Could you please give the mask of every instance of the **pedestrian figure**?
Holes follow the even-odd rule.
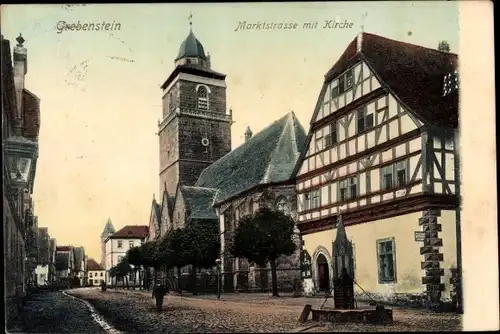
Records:
[[[102,281],[101,279],[101,283],[100,286],[101,284],[101,289],[102,291],[106,291],[106,284],[103,279]]]
[[[168,289],[164,286],[158,283],[154,288],[153,291],[152,297],[156,299],[156,307],[158,311],[161,311],[162,309],[163,301],[164,297],[168,291]]]

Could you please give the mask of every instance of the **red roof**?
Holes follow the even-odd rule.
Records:
[[[71,251],[73,248],[73,246],[57,246],[56,249],[56,251],[64,252]]]
[[[433,125],[447,127],[458,127],[458,89],[443,98],[443,80],[444,76],[456,70],[458,66],[458,55],[390,39],[369,33],[363,33],[361,52],[356,54],[357,37],[352,41],[335,64],[325,76],[325,83],[330,81],[360,60],[365,60],[378,77],[382,80],[382,85],[387,87],[408,107],[425,122]]]
[[[127,225],[109,237],[112,238],[140,238],[138,239],[146,238],[149,232],[149,227],[145,225]]]
[[[87,260],[87,270],[90,271],[101,271],[105,270],[101,265],[97,263],[94,259],[91,258]]]

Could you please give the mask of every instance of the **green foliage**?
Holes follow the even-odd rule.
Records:
[[[187,262],[195,267],[204,268],[209,268],[215,266],[215,261],[220,255],[220,237],[218,221],[214,220],[201,220],[197,221],[195,220],[190,222],[185,230],[184,239],[187,244]]]
[[[128,262],[136,268],[142,266],[144,261],[143,261],[141,249],[141,248],[137,246],[129,249],[126,254],[126,259],[127,257]]]
[[[233,239],[229,247],[229,253],[235,257],[246,258],[249,262],[264,266],[269,262],[274,261],[282,255],[290,255],[294,253],[296,246],[292,239],[295,222],[291,217],[278,211],[271,210],[267,208],[261,208],[253,216],[248,215],[241,218],[234,233]]]
[[[149,241],[143,244],[139,247],[141,255],[140,255],[142,259],[142,265],[147,268],[148,267],[155,267],[155,258],[156,246],[154,242]]]
[[[116,266],[117,273],[116,274],[117,277],[125,277],[129,273],[131,268],[129,263],[127,257],[124,257]]]

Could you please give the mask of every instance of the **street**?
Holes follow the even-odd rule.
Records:
[[[89,310],[82,301],[66,296],[61,292],[47,292],[33,294],[27,303],[20,317],[7,326],[7,333],[103,333],[107,333],[93,320]]]
[[[163,310],[160,314],[155,309],[151,292],[135,290],[117,290],[109,289],[105,292],[92,288],[82,288],[67,291],[72,295],[89,301],[110,325],[120,331],[140,333],[151,332],[250,332],[337,331],[461,331],[461,317],[452,313],[437,313],[421,310],[394,308],[394,325],[381,326],[358,324],[321,324],[310,321],[302,325],[297,321],[304,304],[309,304],[318,309],[323,302],[323,298],[294,298],[287,296],[273,298],[266,294],[223,294],[219,302],[215,296],[203,295],[194,297],[190,295],[182,296],[166,295]],[[324,306],[328,306],[333,301],[328,301]]]

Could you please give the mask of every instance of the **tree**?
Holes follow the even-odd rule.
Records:
[[[149,270],[150,268],[154,268],[155,264],[155,249],[156,251],[155,243],[151,241],[148,241],[140,246],[141,257],[143,262],[143,266],[145,271],[144,280],[144,287],[145,289],[149,289],[150,284],[149,279]]]
[[[135,291],[136,279],[138,270],[140,269],[144,262],[142,257],[142,253],[140,247],[136,246],[129,249],[126,254],[126,257],[129,263],[129,264],[133,265],[134,277],[133,288]],[[141,283],[139,280],[139,284],[141,285]]]
[[[251,263],[264,266],[269,262],[271,266],[272,276],[272,295],[278,297],[278,293],[276,267],[276,261],[280,256],[293,254],[296,249],[296,245],[292,239],[295,223],[291,217],[281,212],[268,209],[269,208],[261,208],[253,216],[249,215],[245,216],[240,219],[239,224],[235,230],[233,239],[229,247],[229,251],[232,256],[239,258],[245,258]]]
[[[117,278],[116,280],[118,272],[118,271],[116,266],[114,266],[109,269],[109,275],[110,277],[115,279],[115,283],[114,285],[116,289],[117,283]]]
[[[158,249],[157,261],[167,268],[177,268],[178,286],[180,289],[180,272],[181,268],[188,264],[188,256],[190,244],[184,230],[182,229],[173,229],[168,232],[163,239],[159,240]]]
[[[123,257],[116,267],[117,271],[117,277],[122,279],[122,283],[124,283],[126,282],[127,287],[128,285],[128,275],[130,271],[130,265],[126,257]]]
[[[441,51],[450,52],[450,46],[448,42],[443,40],[444,41],[440,41],[438,45],[438,50]]]

